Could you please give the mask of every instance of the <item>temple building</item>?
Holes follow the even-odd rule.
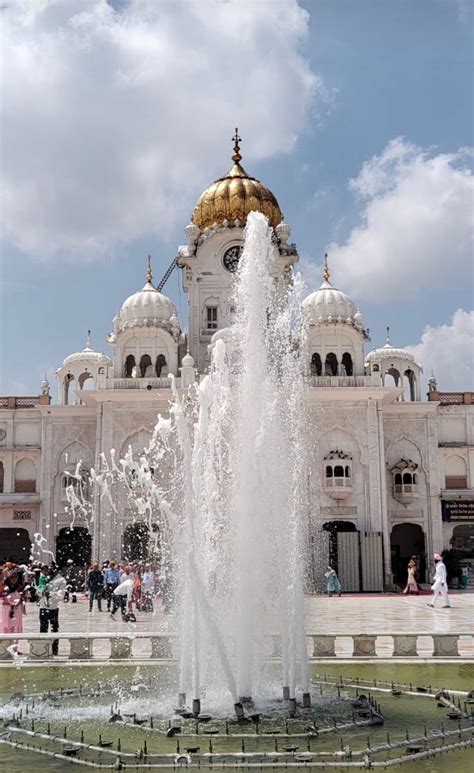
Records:
[[[298,255],[296,245],[289,242],[291,230],[273,193],[244,170],[236,132],[231,169],[202,192],[185,232],[186,244],[179,247],[173,267],[181,272],[183,288],[188,298],[187,320],[180,320],[173,302],[155,285],[149,261],[144,285],[123,301],[107,338],[108,354],[93,348],[89,334],[83,350],[67,355],[57,370],[58,399],[53,403],[46,378],[37,397],[0,397],[0,559],[28,560],[32,543],[47,563],[53,553],[59,564],[86,565],[92,557],[131,560],[147,557],[148,527],[127,507],[114,521],[99,498],[93,500],[93,522],[71,521],[65,489],[74,483],[78,465],[86,487],[90,469],[97,466],[101,454],[122,456],[130,446],[137,453],[147,445],[158,413],[166,413],[170,394],[168,374],[174,374],[179,389],[186,389],[208,369],[211,339],[233,323],[232,286],[243,244],[246,219],[252,210],[267,216],[277,254],[275,281],[287,282]],[[409,352],[393,343],[388,330],[385,345],[371,349],[369,332],[357,303],[335,284],[326,258],[321,285],[302,301],[308,344],[307,380],[308,441],[311,445],[307,522],[308,588],[318,587],[329,560],[336,567],[345,591],[381,591],[404,581],[409,557],[417,555],[422,580],[429,580],[429,558],[435,552],[455,547],[463,564],[474,567],[474,392],[440,392],[433,375],[427,396],[421,392],[422,365]]]

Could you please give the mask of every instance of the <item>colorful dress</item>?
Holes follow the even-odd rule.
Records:
[[[24,613],[23,592],[16,590],[9,592],[3,592],[2,597],[2,633],[23,633],[23,615]]]

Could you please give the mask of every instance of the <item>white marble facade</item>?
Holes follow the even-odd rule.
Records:
[[[432,378],[429,399],[421,397],[421,367],[408,352],[390,344],[366,353],[370,339],[361,312],[351,298],[333,285],[326,265],[322,285],[303,301],[308,334],[308,438],[313,450],[309,472],[308,542],[328,551],[327,542],[319,542],[323,524],[338,523],[363,533],[379,532],[383,551],[383,579],[386,587],[391,585],[395,565],[415,552],[428,556],[449,546],[459,526],[469,533],[469,516],[442,522],[442,501],[471,502],[474,498],[474,394],[459,392],[445,399]],[[155,289],[150,267],[143,287],[124,301],[108,337],[110,356],[92,348],[89,338],[84,350],[67,356],[58,371],[58,403],[48,402],[49,385],[43,384],[43,398],[22,406],[20,398],[0,398],[0,543],[6,553],[17,548],[15,533],[34,539],[34,533],[44,536],[43,548],[56,552],[58,534],[70,525],[65,494],[67,475],[81,462],[85,477],[101,453],[143,448],[159,412],[166,413],[169,394],[167,375],[172,372],[183,389],[207,369],[208,347],[214,333],[232,324],[232,272],[229,268],[243,242],[243,224],[225,222],[203,230],[192,223],[186,229],[187,245],[179,248],[177,262],[188,301],[187,336],[183,334],[173,302]],[[96,558],[121,557],[128,513],[116,524],[103,503],[96,502],[91,554]],[[275,228],[275,249],[278,253],[278,277],[286,282],[289,267],[299,259],[295,246],[288,244],[289,227],[283,222]],[[309,563],[314,562],[314,551],[308,550]]]

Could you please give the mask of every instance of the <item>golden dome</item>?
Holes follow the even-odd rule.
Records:
[[[202,230],[215,224],[222,225],[225,220],[231,223],[238,219],[243,226],[248,214],[252,211],[262,212],[268,219],[270,226],[276,227],[283,219],[277,200],[270,190],[263,185],[259,180],[249,176],[240,163],[241,159],[239,143],[240,139],[236,128],[236,134],[234,138],[234,154],[232,158],[234,163],[227,175],[217,180],[202,193],[197,203],[192,216],[192,222]]]

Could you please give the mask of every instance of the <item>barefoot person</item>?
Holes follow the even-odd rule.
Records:
[[[441,555],[438,553],[434,553],[434,559],[436,568],[433,585],[431,587],[433,594],[432,602],[429,603],[428,606],[434,607],[438,596],[442,595],[444,601],[443,608],[449,608],[451,607],[448,595],[447,582],[447,575],[446,568]]]
[[[404,594],[408,594],[413,593],[419,596],[419,588],[416,581],[416,565],[415,560],[411,559],[408,564],[407,573],[408,571],[407,584],[403,592]]]
[[[112,596],[113,607],[112,605],[111,619],[115,619],[115,614],[120,607],[122,618],[126,619],[127,613],[131,613],[132,609],[132,597],[134,585],[134,579],[131,573],[126,571],[125,578],[114,590]]]

